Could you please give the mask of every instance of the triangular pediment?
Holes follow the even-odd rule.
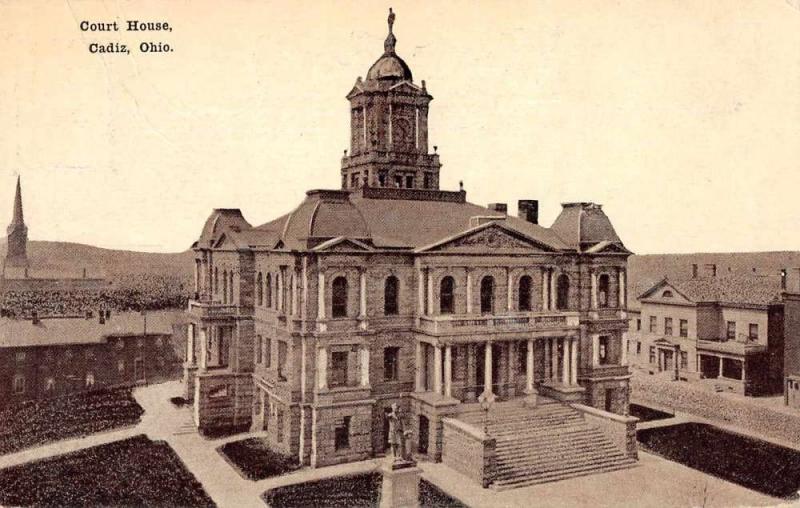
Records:
[[[434,244],[418,249],[417,252],[433,252],[472,253],[486,252],[499,253],[525,253],[552,252],[553,249],[517,231],[511,229],[498,222],[492,222],[471,229],[443,240]]]
[[[390,88],[390,91],[394,93],[405,93],[414,95],[418,95],[421,91],[420,88],[407,81],[405,81],[395,85]]]
[[[639,295],[638,300],[650,303],[674,305],[693,305],[696,303],[683,294],[666,279],[663,279],[656,284],[640,296]]]
[[[584,249],[584,253],[597,254],[632,254],[625,247],[617,243],[607,242],[609,241],[603,241]]]
[[[213,249],[228,250],[233,250],[237,249],[241,246],[235,237],[227,232],[221,235],[213,244]]]
[[[350,253],[355,252],[365,252],[373,250],[370,246],[358,240],[344,237],[338,237],[326,241],[316,246],[313,250],[317,252],[346,252]]]

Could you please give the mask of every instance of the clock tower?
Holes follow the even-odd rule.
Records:
[[[372,187],[439,190],[439,155],[428,153],[428,117],[429,103],[433,98],[426,90],[425,81],[421,81],[421,86],[414,84],[410,68],[395,52],[396,38],[393,33],[395,15],[390,8],[388,22],[389,32],[384,44],[384,53],[370,68],[365,79],[359,77],[347,97],[350,102],[351,126],[351,151],[342,158],[342,189],[349,190],[367,186]]]

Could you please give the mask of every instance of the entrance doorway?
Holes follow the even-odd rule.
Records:
[[[423,415],[419,415],[419,423],[418,452],[421,454],[428,454],[429,438],[429,421],[427,417]]]

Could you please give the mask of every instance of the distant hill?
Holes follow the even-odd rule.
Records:
[[[179,277],[183,280],[193,279],[194,254],[191,250],[178,253],[152,253],[107,249],[76,243],[44,241],[28,241],[28,256],[31,266],[31,276],[47,276],[60,274],[63,276],[80,277],[85,268],[89,277],[101,276],[113,280],[132,275],[146,273],[158,275]],[[4,240],[0,245],[0,256],[4,258],[7,246]]]
[[[777,251],[775,252],[714,253],[638,255],[630,256],[628,265],[629,281],[629,308],[639,307],[636,298],[665,276],[675,279],[684,279],[692,276],[692,265],[697,264],[702,275],[704,265],[716,264],[717,276],[751,274],[779,277],[782,269],[787,268],[800,267],[800,251]]]

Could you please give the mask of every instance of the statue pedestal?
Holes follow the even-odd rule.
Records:
[[[419,486],[421,470],[414,462],[401,460],[397,460],[384,463],[381,469],[383,475],[380,508],[417,508],[419,505]]]

